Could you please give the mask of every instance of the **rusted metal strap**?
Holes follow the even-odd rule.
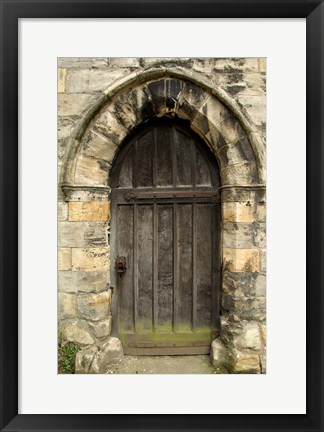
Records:
[[[184,191],[166,192],[142,192],[130,193],[125,196],[126,201],[135,200],[141,200],[164,199],[171,199],[176,198],[174,199],[189,198],[209,198],[214,203],[220,202],[219,195],[214,191]]]

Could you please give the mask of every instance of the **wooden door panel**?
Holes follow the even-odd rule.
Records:
[[[192,299],[192,286],[193,280],[192,275],[193,271],[192,254],[192,205],[182,204],[177,204],[176,207],[177,231],[176,235],[177,241],[175,245],[177,256],[176,278],[177,282],[175,287],[176,293],[176,300],[175,309],[176,313],[175,322],[175,331],[192,331],[192,310],[193,306]]]
[[[198,186],[210,186],[212,185],[210,169],[208,169],[208,165],[206,159],[201,153],[198,148],[195,148],[195,174],[194,172],[195,180],[195,185]]]
[[[196,204],[196,241],[197,245],[196,256],[196,279],[197,289],[196,326],[199,328],[206,327],[210,327],[211,323],[211,308],[212,274],[212,223],[211,219],[212,211],[212,206],[208,204]]]
[[[214,205],[211,207],[212,241],[212,281],[211,285],[212,289],[211,295],[212,297],[211,308],[211,325],[213,329],[219,328],[220,324],[220,316],[219,312],[220,308],[220,292],[221,276],[220,255],[221,233],[220,229],[221,223],[221,210],[219,205]]]
[[[192,148],[192,142],[190,138],[186,135],[182,133],[177,131],[178,133],[175,132],[174,145],[176,156],[176,187],[192,186],[192,159],[193,155]]]
[[[173,205],[158,205],[157,210],[157,292],[157,322],[156,331],[161,332],[171,332],[173,327],[173,284],[174,280],[173,271]]]
[[[153,186],[153,170],[152,161],[153,145],[152,147],[153,139],[153,135],[152,131],[150,131],[136,141],[135,147],[136,151],[135,164],[136,169],[135,172],[135,187],[146,187]]]
[[[134,150],[135,149],[131,148],[121,167],[119,178],[119,187],[124,188],[132,188],[133,184],[133,168],[134,162],[133,158]]]
[[[170,128],[164,127],[156,130],[156,187],[172,187],[173,183],[172,166],[171,141],[171,132]]]
[[[126,257],[127,270],[115,278],[118,297],[118,335],[123,343],[125,354],[174,354],[207,353],[212,339],[216,336],[219,326],[219,303],[220,267],[219,252],[220,236],[219,232],[220,220],[219,204],[215,204],[215,193],[217,199],[219,181],[217,168],[189,133],[169,123],[139,133],[121,153],[121,160],[116,162],[117,174],[112,185],[112,229],[116,230],[111,254],[113,260],[118,255]]]
[[[133,206],[122,206],[118,206],[117,212],[118,228],[117,245],[118,255],[127,257],[126,258],[127,271],[121,276],[117,276],[119,298],[120,316],[123,316],[123,320],[120,324],[120,331],[134,331],[134,292],[133,288],[134,280],[134,274],[133,267],[134,263],[133,258],[134,254],[133,233]]]
[[[142,333],[151,333],[153,330],[153,317],[152,313],[153,291],[153,258],[152,254],[153,242],[153,205],[138,205],[134,207],[137,208],[137,262],[135,263],[137,276],[137,295],[138,299],[137,306],[137,316],[138,320],[137,327],[137,332]]]

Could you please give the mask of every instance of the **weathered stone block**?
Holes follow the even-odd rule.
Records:
[[[266,244],[266,225],[263,223],[255,223],[253,229],[253,242],[256,247],[261,248],[265,248]]]
[[[241,297],[252,297],[256,295],[256,282],[258,275],[257,273],[251,273],[247,272],[241,273],[235,273],[227,271],[223,271],[223,281],[222,285],[224,293],[236,298]]]
[[[260,249],[260,254],[261,268],[261,272],[266,272],[266,249]]]
[[[236,142],[244,138],[245,134],[240,124],[236,118],[228,110],[225,115],[224,113],[220,122],[216,126],[217,129],[222,136],[225,142],[229,144]]]
[[[145,86],[141,86],[122,94],[116,98],[111,106],[111,108],[116,116],[126,129],[131,130],[138,125],[143,122],[155,116],[153,105],[148,88]]]
[[[266,301],[265,297],[255,298],[234,298],[224,294],[222,297],[222,305],[224,309],[228,311],[231,320],[235,321],[248,320],[264,321],[266,316]]]
[[[253,223],[243,223],[227,222],[223,222],[223,247],[230,248],[242,248],[249,249],[254,247],[253,240]]]
[[[94,201],[90,202],[73,202],[72,200],[69,204],[69,221],[105,221],[109,219],[110,211],[110,203],[106,202],[98,202]]]
[[[256,72],[249,72],[241,71],[243,72],[227,73],[218,74],[216,78],[216,85],[223,88],[225,91],[235,99],[242,95],[251,96],[260,96],[265,97],[266,89],[266,77],[264,73]]]
[[[94,321],[98,321],[109,317],[109,310],[111,302],[111,291],[107,291],[96,294],[77,294],[77,305],[78,317]]]
[[[215,59],[213,58],[208,59],[206,58],[193,58],[193,63],[192,68],[193,70],[198,72],[203,76],[213,78],[213,70],[215,66]]]
[[[154,110],[156,114],[161,115],[165,114],[166,110],[165,99],[166,92],[165,85],[165,79],[161,79],[161,80],[154,81],[147,84],[147,86],[149,90],[153,104]]]
[[[106,290],[110,280],[109,276],[109,272],[105,271],[101,272],[94,272],[72,271],[59,271],[58,274],[58,283],[59,291],[64,292],[92,292],[96,293],[101,292]]]
[[[70,187],[65,185],[59,189],[64,190],[64,200],[67,202],[107,202],[109,195],[110,190],[109,186],[101,186],[98,188],[92,188],[86,189]]]
[[[262,353],[260,356],[261,373],[264,374],[266,374],[267,370],[266,369],[266,353]]]
[[[63,323],[60,329],[60,338],[67,342],[72,342],[80,346],[85,346],[94,344],[94,340],[90,333],[83,327],[85,326],[80,325],[78,321],[73,322]]]
[[[234,186],[222,189],[222,203],[229,202],[245,203],[249,202],[252,204],[257,201],[257,191],[255,190],[251,190],[250,188],[246,189],[238,187]]]
[[[107,138],[118,146],[126,136],[128,134],[128,130],[125,127],[116,116],[113,112],[113,108],[110,105],[104,109],[98,116],[93,126],[93,131],[97,132]]]
[[[257,220],[260,222],[266,222],[266,207],[265,203],[258,203],[257,208]]]
[[[185,58],[183,57],[179,58],[169,57],[171,58],[163,57],[144,57],[139,59],[144,68],[152,67],[165,66],[184,66],[191,67],[193,63],[193,59],[191,58]]]
[[[74,115],[79,116],[83,114],[95,101],[96,97],[90,94],[67,94],[58,94],[58,116],[61,117],[73,116]]]
[[[117,147],[115,143],[107,138],[102,136],[98,132],[90,131],[87,132],[82,141],[82,153],[87,157],[89,157],[99,161],[105,161],[111,164],[117,151]]]
[[[216,58],[215,61],[215,72],[229,72],[233,73],[243,71],[253,71],[257,72],[259,69],[259,65],[258,58]]]
[[[182,81],[174,79],[166,79],[166,107],[168,111],[171,111],[175,109],[178,103],[179,98],[184,85]]]
[[[108,262],[109,252],[108,248],[86,248],[88,249],[80,248],[72,248],[72,270],[75,271],[81,270],[82,271],[108,271],[109,266]]]
[[[239,350],[234,350],[233,353],[234,361],[233,368],[233,372],[236,373],[249,373],[247,374],[259,373],[261,372],[260,365],[260,360],[258,355],[256,354],[247,353],[238,351]]]
[[[265,58],[259,58],[259,71],[262,72],[266,72],[267,59]]]
[[[94,159],[81,154],[77,161],[76,167],[75,182],[78,184],[90,184],[93,186],[107,186],[108,178],[110,167],[109,163],[103,160]]]
[[[266,295],[266,276],[263,274],[259,274],[256,279],[256,296],[261,297],[267,296]]]
[[[109,72],[104,69],[70,69],[67,76],[66,81],[66,91],[69,93],[89,93],[96,92],[104,90],[115,81],[124,76],[126,72],[121,69],[109,70]]]
[[[92,332],[92,333],[95,337],[100,339],[101,338],[109,336],[109,335],[111,331],[111,325],[112,319],[110,315],[108,318],[98,322],[92,323],[94,322],[89,322],[87,323]]]
[[[69,138],[78,118],[79,117],[76,116],[72,117],[59,117],[58,120],[58,138],[60,139]]]
[[[75,318],[76,316],[76,297],[74,294],[62,293],[58,293],[58,318],[61,319],[66,319]]]
[[[104,222],[58,222],[58,245],[61,247],[102,247],[107,246],[107,224]]]
[[[68,204],[65,202],[58,202],[58,220],[61,221],[66,221],[68,217]]]
[[[256,351],[261,350],[262,346],[261,336],[260,331],[259,324],[256,322],[249,322],[245,323],[241,332],[238,336],[235,337],[233,342],[235,347],[239,349],[251,349]]]
[[[65,139],[58,139],[58,145],[57,149],[58,157],[58,161],[62,160],[64,156],[67,151],[67,150],[69,143],[69,139],[67,138],[63,138]]]
[[[91,370],[92,363],[93,363],[96,357],[98,352],[98,348],[96,347],[89,347],[81,350],[76,354],[75,363],[75,373],[78,374],[82,374],[95,373],[95,372]]]
[[[200,130],[207,135],[213,128],[216,129],[216,133],[218,130],[217,125],[229,114],[228,109],[217,99],[212,95],[207,98],[204,104],[199,110],[196,114],[192,122],[192,126]]]
[[[217,151],[219,161],[220,159],[220,164],[225,166],[230,165],[236,164],[242,162],[246,162],[250,161],[254,162],[255,160],[254,156],[252,152],[251,147],[247,139],[242,138],[234,142],[234,143],[223,146]]]
[[[95,57],[67,57],[63,58],[58,58],[58,67],[67,68],[84,68],[82,69],[91,68],[95,69],[100,68],[107,68],[108,64],[108,60],[107,58]]]
[[[211,347],[210,357],[212,365],[216,368],[224,368],[228,371],[230,371],[232,367],[232,360],[229,354],[229,348],[226,346],[224,344],[220,338],[217,338],[212,342]]]
[[[73,293],[77,292],[78,288],[77,284],[74,283],[73,276],[74,272],[70,271],[58,271],[58,288],[59,292]]]
[[[246,110],[251,118],[253,122],[256,126],[261,126],[265,125],[266,121],[266,109],[265,105],[266,101],[264,96],[251,96],[239,95],[238,99],[240,103]]]
[[[243,93],[243,94],[251,96],[261,96],[265,99],[266,89],[266,77],[264,73],[244,73],[243,77],[244,81],[246,84],[246,89]]]
[[[66,73],[66,69],[62,68],[58,68],[58,93],[64,93],[65,91],[65,85]]]
[[[256,249],[241,249],[223,248],[223,253],[224,269],[233,272],[259,272],[260,268],[260,264],[259,251]]]
[[[118,67],[125,68],[138,68],[140,65],[140,59],[138,58],[122,57],[118,58],[114,57],[116,58],[110,58],[108,59],[109,65],[109,67],[113,67],[111,66],[118,68]]]
[[[122,345],[119,339],[114,337],[110,337],[106,344],[101,347],[99,354],[99,373],[104,373],[109,365],[118,363],[122,361],[124,357]]]
[[[186,118],[191,120],[195,117],[196,111],[195,107],[201,107],[206,100],[207,97],[205,92],[199,87],[193,85],[189,83],[186,83],[179,96],[178,101],[177,114],[182,118]]]
[[[266,324],[261,323],[260,326],[261,331],[262,339],[264,346],[266,343]]]
[[[70,270],[72,266],[72,252],[71,248],[58,248],[58,270]]]
[[[224,165],[220,167],[220,174],[223,184],[230,184],[234,185],[242,183],[247,185],[253,183],[257,182],[257,172],[255,164],[251,162],[244,161],[234,165]]]

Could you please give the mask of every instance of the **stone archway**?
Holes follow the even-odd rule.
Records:
[[[115,158],[125,138],[138,126],[155,117],[176,116],[189,121],[192,129],[199,134],[217,158],[220,169],[222,196],[222,253],[223,261],[222,304],[223,312],[221,338],[214,343],[213,352],[215,364],[222,364],[237,372],[250,370],[255,372],[260,371],[260,361],[264,346],[263,335],[265,314],[264,269],[261,262],[264,253],[265,181],[265,161],[264,148],[258,133],[247,117],[243,115],[235,101],[222,91],[184,71],[176,69],[157,69],[129,76],[108,89],[88,111],[70,139],[70,150],[65,162],[61,183],[66,199],[72,207],[79,208],[85,220],[91,221],[94,212],[103,212],[102,220],[109,219],[109,207],[105,207],[109,199],[109,172]],[[106,332],[97,331],[109,316],[112,294],[109,285],[98,293],[81,293],[77,299],[81,320],[91,320],[90,325],[82,326],[90,336],[91,353],[96,356],[97,371],[102,371],[107,357],[106,352],[113,351],[109,340],[110,324],[105,324]],[[109,266],[109,240],[101,255],[89,248],[83,251],[83,258],[89,263],[98,261],[98,269],[102,260]],[[80,270],[76,263],[75,272]]]

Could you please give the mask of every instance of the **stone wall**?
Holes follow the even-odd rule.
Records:
[[[218,158],[222,180],[222,252],[223,262],[222,285],[222,323],[221,336],[213,342],[211,356],[215,366],[223,366],[236,373],[265,373],[265,246],[265,176],[266,64],[263,58],[234,59],[84,58],[59,58],[58,63],[58,163],[59,167],[58,210],[58,284],[59,336],[61,340],[74,342],[84,347],[77,357],[78,372],[103,372],[105,363],[122,351],[117,339],[111,337],[111,305],[109,245],[109,171],[120,144],[135,126],[151,116],[174,115],[189,119],[193,128],[206,142]]]

